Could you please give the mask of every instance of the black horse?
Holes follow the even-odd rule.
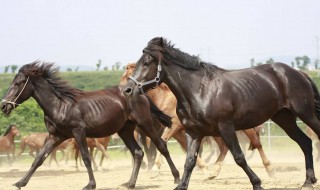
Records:
[[[129,99],[163,82],[167,84],[177,98],[177,113],[180,120],[186,128],[188,150],[183,177],[176,189],[187,189],[189,181],[198,153],[200,142],[205,135],[221,136],[233,155],[235,161],[246,173],[250,179],[254,189],[262,189],[261,181],[248,165],[238,143],[235,131],[255,127],[270,119],[279,125],[301,148],[305,156],[306,170],[306,179],[303,186],[312,186],[317,181],[315,177],[312,155],[312,142],[298,127],[296,123],[297,117],[309,126],[320,137],[320,98],[319,93],[314,83],[307,75],[281,63],[267,64],[247,69],[229,71],[207,63],[201,62],[198,57],[192,56],[179,50],[164,39],[158,37],[151,40],[143,51],[142,57],[138,60],[135,71],[123,90]]]
[[[75,138],[77,144],[80,149],[81,154],[89,175],[89,184],[82,189],[95,189],[96,184],[92,170],[91,164],[86,142],[86,137],[103,137],[111,135],[117,132],[131,152],[134,158],[134,162],[133,171],[130,180],[124,185],[130,188],[135,187],[137,178],[143,155],[144,154],[134,138],[133,131],[136,125],[146,133],[153,141],[159,150],[166,158],[170,166],[175,182],[179,182],[179,174],[171,159],[165,143],[157,135],[153,127],[153,123],[158,121],[151,118],[154,116],[166,125],[170,124],[170,118],[159,110],[144,96],[140,96],[129,102],[127,102],[125,97],[122,95],[119,87],[89,92],[84,92],[70,86],[58,76],[58,69],[50,63],[33,62],[33,63],[24,65],[15,76],[13,81],[2,101],[1,109],[5,115],[9,115],[13,109],[32,96],[44,111],[45,118],[44,119],[49,135],[43,148],[35,159],[30,169],[23,178],[13,185],[19,188],[26,185],[35,171],[44,161],[55,147],[68,138]]]

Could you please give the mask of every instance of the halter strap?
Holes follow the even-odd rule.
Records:
[[[28,75],[26,82],[23,87],[19,94],[18,95],[15,99],[14,101],[4,99],[3,98],[1,102],[3,103],[7,103],[12,104],[15,109],[16,105],[21,105],[15,102],[17,101],[17,100],[20,96],[24,90],[29,80],[29,76]]]
[[[154,83],[156,83],[156,86],[154,88],[158,86],[159,85],[160,77],[160,73],[162,69],[161,62],[160,60],[159,60],[157,68],[157,74],[155,78],[151,80],[145,82],[141,82],[137,81],[134,77],[130,76],[129,79],[131,79],[137,86],[142,94],[144,94],[143,88],[141,87]]]

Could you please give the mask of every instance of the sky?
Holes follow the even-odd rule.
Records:
[[[179,49],[192,55],[199,55],[201,59],[227,69],[239,69],[249,67],[251,57],[258,62],[272,58],[276,61],[284,62],[288,64],[297,56],[308,55],[313,61],[317,56],[317,35],[320,39],[320,0],[228,0],[224,1],[212,0],[163,0],[159,1],[153,0],[42,0],[0,0],[0,71],[7,65],[16,65],[20,66],[38,60],[54,62],[62,68],[68,68],[84,70],[95,70],[98,59],[102,61],[102,67],[110,67],[118,61],[124,65],[138,60],[142,54],[142,50],[152,38],[161,36],[172,42]]]

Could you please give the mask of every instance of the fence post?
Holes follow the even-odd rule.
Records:
[[[268,133],[268,151],[270,154],[271,148],[271,132],[270,128],[271,126],[271,122],[269,121],[267,121]]]

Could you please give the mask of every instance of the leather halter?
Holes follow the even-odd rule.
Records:
[[[28,75],[26,82],[23,87],[19,94],[18,95],[15,99],[14,101],[4,99],[3,98],[1,102],[3,103],[7,103],[12,104],[14,108],[18,105],[20,105],[20,104],[16,103],[17,100],[20,96],[24,90],[29,80],[29,76]]]
[[[151,80],[145,82],[141,82],[137,81],[134,77],[130,76],[129,79],[131,79],[137,86],[142,94],[144,94],[143,87],[144,86],[154,83],[156,83],[156,86],[152,88],[158,87],[160,79],[160,75],[162,68],[161,64],[161,60],[159,58],[157,69],[157,74],[155,78]]]

